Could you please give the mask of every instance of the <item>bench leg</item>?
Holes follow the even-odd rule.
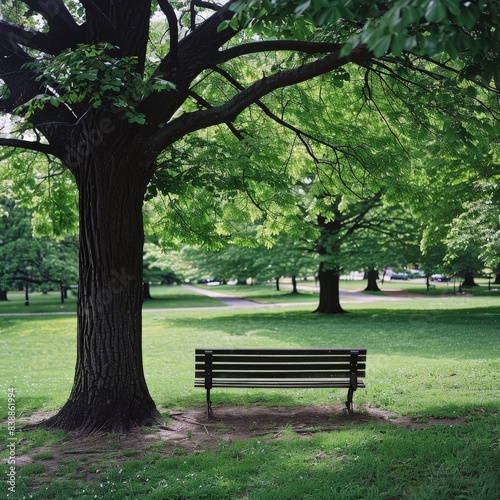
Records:
[[[206,389],[206,393],[207,411],[207,418],[210,418],[212,415],[212,406],[210,398],[210,389]]]
[[[354,390],[351,386],[348,391],[347,401],[345,403],[349,414],[352,414],[353,412],[353,404],[352,399],[353,401],[353,394]]]

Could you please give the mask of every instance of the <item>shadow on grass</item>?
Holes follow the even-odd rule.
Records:
[[[500,321],[500,307],[494,308],[426,310],[389,310],[379,309],[363,310],[344,315],[317,315],[301,311],[257,312],[234,314],[229,316],[176,318],[176,325],[194,328],[206,332],[207,344],[198,347],[218,347],[217,339],[227,335],[232,338],[231,343],[224,339],[224,346],[241,347],[264,346],[261,339],[268,339],[276,348],[281,345],[303,347],[364,347],[369,349],[369,354],[410,355],[428,357],[452,357],[462,359],[478,357],[485,359],[498,359],[498,325]]]

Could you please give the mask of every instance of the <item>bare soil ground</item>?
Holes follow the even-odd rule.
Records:
[[[278,437],[284,430],[291,431],[304,436],[310,436],[319,432],[332,432],[348,424],[361,425],[373,422],[384,422],[413,429],[426,427],[434,424],[459,425],[463,423],[463,419],[431,419],[426,422],[417,422],[407,417],[395,417],[386,411],[368,406],[355,406],[355,414],[349,415],[342,404],[337,405],[286,407],[266,407],[216,406],[212,417],[208,419],[204,408],[171,412],[166,425],[147,429],[137,429],[127,435],[96,435],[85,438],[70,434],[62,441],[53,445],[30,450],[29,454],[16,456],[16,466],[20,467],[33,462],[33,458],[43,452],[49,456],[42,461],[47,475],[69,460],[81,460],[87,463],[96,462],[108,456],[115,462],[125,461],[151,452],[160,453],[165,456],[196,453],[213,450],[222,442],[231,442],[250,439],[257,436],[265,436]],[[40,412],[18,421],[31,425],[41,422],[53,414]],[[19,440],[23,440],[21,432]]]

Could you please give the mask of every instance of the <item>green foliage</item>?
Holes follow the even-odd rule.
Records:
[[[0,219],[0,290],[7,290],[17,283],[25,284],[25,282],[39,286],[45,284],[53,287],[57,284],[66,285],[77,282],[78,278],[77,266],[77,242],[72,238],[59,241],[34,236],[31,221],[31,214],[27,209],[17,206],[13,200],[2,198],[0,202],[4,214]]]
[[[450,231],[446,239],[446,244],[448,249],[447,258],[450,262],[459,260],[460,264],[464,264],[463,255],[472,255],[474,271],[480,271],[483,267],[493,270],[497,275],[500,271],[500,207],[498,203],[498,178],[489,182],[479,182],[480,193],[477,200],[465,202],[463,212],[450,223]]]
[[[13,154],[8,154],[0,163],[0,195],[16,200],[17,204],[28,209],[32,215],[33,231],[38,236],[47,236],[62,239],[78,232],[78,194],[74,177],[60,163],[32,152],[17,152]]]
[[[146,120],[145,115],[136,111],[135,105],[153,92],[175,89],[175,85],[161,78],[156,77],[148,81],[133,69],[138,65],[135,57],[118,57],[112,54],[119,53],[119,48],[107,43],[99,43],[94,45],[79,44],[75,49],[68,49],[55,56],[44,56],[31,63],[25,64],[26,68],[38,73],[37,81],[41,81],[45,93],[36,96],[18,108],[17,113],[29,118],[48,104],[57,107],[63,103],[70,107],[78,103],[87,103],[94,108],[106,107],[110,109],[123,110],[130,123],[144,124]]]
[[[189,262],[185,255],[184,249],[178,250],[170,250],[167,252],[162,251],[159,245],[152,242],[146,242],[144,246],[144,276],[145,281],[178,281],[176,282],[188,281],[199,277],[198,271],[195,263]]]
[[[461,59],[461,69],[464,76],[487,86],[492,85],[500,89],[500,56],[498,50],[500,39],[498,24],[500,9],[497,1],[472,2],[460,0],[393,0],[389,2],[374,2],[367,0],[333,0],[326,2],[322,0],[277,0],[273,2],[258,0],[241,0],[231,7],[238,15],[229,23],[236,29],[251,25],[268,34],[284,23],[292,24],[289,19],[294,15],[298,26],[309,25],[309,29],[301,34],[305,37],[312,32],[312,25],[324,30],[334,26],[337,33],[343,28],[345,45],[343,52],[347,56],[355,47],[365,44],[378,58],[388,54],[398,55],[404,52],[429,56],[446,53],[454,59]],[[301,31],[296,29],[293,36],[300,37]]]

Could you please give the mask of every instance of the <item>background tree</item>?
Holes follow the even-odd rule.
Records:
[[[64,302],[66,295],[66,287],[70,284],[76,284],[78,280],[77,263],[78,259],[76,239],[69,237],[62,240],[56,240],[46,237],[37,237],[33,235],[32,216],[28,209],[16,206],[15,202],[10,199],[3,198],[0,203],[3,214],[0,218],[0,288],[2,292],[2,300],[7,300],[7,290],[16,285],[35,287],[41,290],[50,290],[57,286],[61,293],[61,302]]]
[[[4,4],[0,32],[0,78],[3,82],[0,111],[24,117],[16,132],[0,139],[0,146],[30,149],[58,159],[74,177],[79,197],[80,271],[77,331],[77,364],[73,389],[65,406],[47,425],[89,433],[98,429],[116,432],[158,421],[160,416],[150,396],[143,373],[141,335],[143,229],[142,204],[147,187],[162,166],[158,161],[159,155],[188,134],[223,123],[230,127],[239,114],[273,91],[334,71],[348,64],[361,64],[370,71],[379,68],[400,79],[399,67],[431,75],[421,60],[446,49],[455,58],[467,51],[467,62],[457,67],[440,58],[428,63],[433,69],[448,70],[474,80],[490,89],[499,69],[495,61],[499,30],[494,28],[498,15],[498,2],[470,3],[452,2],[446,9],[438,2],[413,3],[403,12],[404,2],[368,4],[361,0],[348,9],[340,2],[326,8],[314,4],[289,2],[272,4],[228,1],[222,8],[203,2],[189,2],[189,15],[178,18],[172,3],[162,0],[158,2],[169,32],[164,45],[148,60],[148,44],[152,2],[94,0],[84,2],[27,0]],[[254,53],[271,51],[285,54],[277,72],[272,68],[255,78],[241,71],[232,95],[221,93],[218,99],[205,100],[197,91],[197,83],[224,74],[224,66]],[[177,173],[164,164],[166,184]],[[293,21],[292,13],[302,12],[306,16]],[[401,55],[402,50],[412,51],[416,56]],[[382,57],[390,49],[394,58]],[[323,28],[315,31],[316,20]]]
[[[290,278],[292,283],[292,294],[299,294],[297,279],[309,276],[315,276],[317,272],[317,256],[311,251],[311,241],[299,238],[293,238],[285,234],[278,236],[275,243],[270,248],[264,247],[259,248],[259,252],[256,259],[256,264],[258,268],[258,272],[255,276],[257,280],[274,280],[276,285],[276,290],[280,291],[280,280],[285,277]]]
[[[464,204],[462,213],[452,221],[448,235],[446,239],[447,253],[446,259],[452,264],[459,265],[458,274],[469,279],[476,273],[488,268],[496,275],[495,282],[499,282],[500,266],[500,239],[499,192],[497,182],[493,179],[489,182],[480,182],[477,188],[478,199]],[[463,285],[473,285],[473,281],[464,281]]]

